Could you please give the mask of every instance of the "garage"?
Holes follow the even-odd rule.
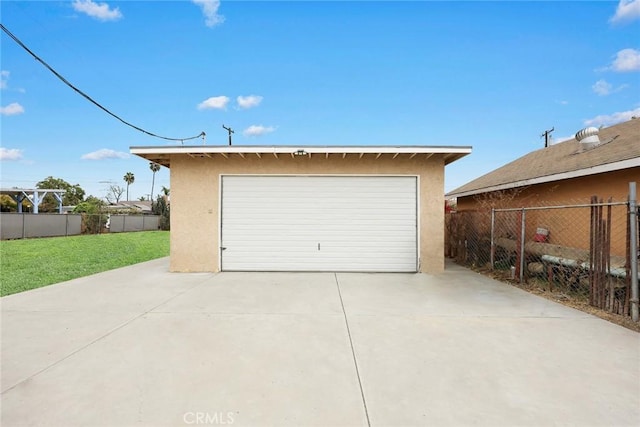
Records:
[[[416,272],[418,267],[418,215],[417,176],[256,176],[221,176],[221,266],[223,271],[339,271]]]
[[[170,270],[176,272],[261,271],[396,272],[441,273],[444,269],[444,172],[446,166],[470,153],[471,147],[417,145],[395,146],[377,145],[273,146],[251,145],[203,145],[193,146],[167,146],[131,147],[131,153],[170,169],[171,198]]]

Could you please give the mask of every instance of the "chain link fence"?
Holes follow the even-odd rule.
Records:
[[[517,283],[521,286],[552,292],[565,299],[589,305],[597,309],[624,316],[631,316],[634,299],[632,293],[632,262],[638,263],[638,259],[632,259],[630,241],[634,238],[636,247],[640,247],[637,234],[631,237],[631,221],[638,221],[638,215],[630,213],[630,202],[603,201],[595,198],[588,204],[574,204],[517,208],[489,209],[455,212],[446,215],[446,233],[445,248],[446,256],[454,259],[457,263],[488,272],[496,278]]]

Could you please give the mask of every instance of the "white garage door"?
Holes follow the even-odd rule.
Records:
[[[417,272],[417,177],[369,176],[222,176],[221,250],[221,269],[228,271],[344,271]]]

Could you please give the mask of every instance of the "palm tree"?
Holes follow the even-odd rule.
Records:
[[[153,204],[153,193],[154,189],[155,177],[156,172],[160,170],[161,166],[159,164],[152,162],[150,162],[150,168],[153,173],[152,184],[150,198],[150,199]]]
[[[127,172],[124,176],[123,178],[127,185],[126,192],[126,198],[128,202],[129,200],[129,185],[133,184],[135,180],[134,174],[131,172]]]
[[[163,194],[163,198],[166,206],[170,205],[169,204],[169,200],[170,188],[168,188],[164,186],[163,185],[161,190]]]

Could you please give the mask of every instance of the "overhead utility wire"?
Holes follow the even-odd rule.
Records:
[[[56,71],[43,60],[34,53],[2,24],[0,23],[1,29],[19,45],[31,55],[35,59],[43,65],[57,77],[68,86],[99,108],[124,124],[150,136],[166,140],[175,141],[185,141],[207,136],[204,131],[197,135],[192,137],[182,138],[172,138],[159,135],[153,133],[145,130],[126,121],[103,106],[81,90],[76,87]]]

